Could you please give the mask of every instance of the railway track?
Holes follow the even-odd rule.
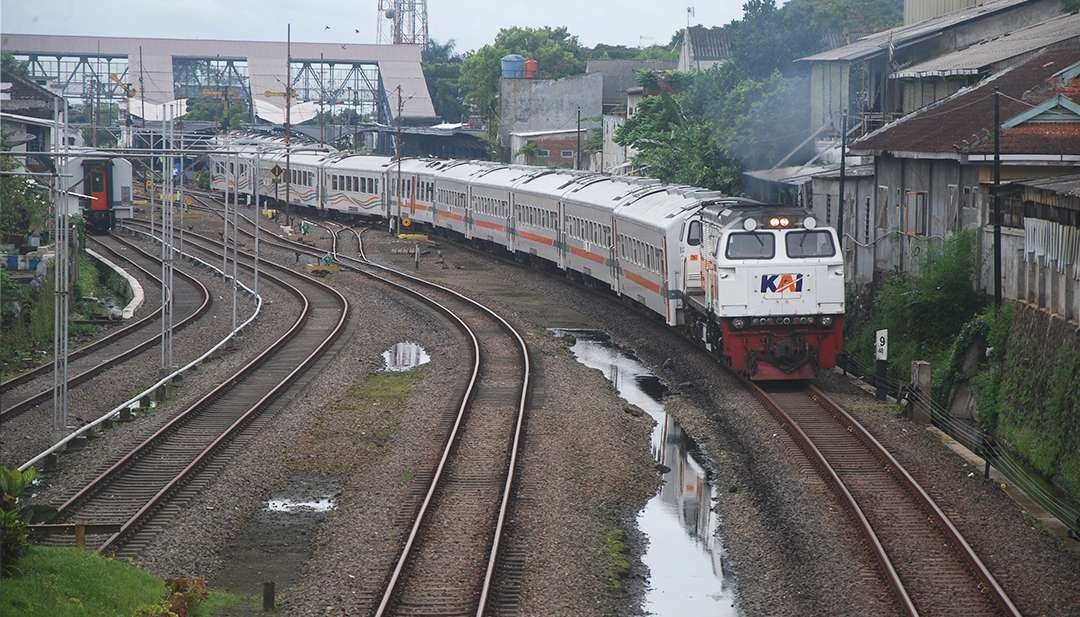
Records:
[[[1020,613],[1009,597],[950,520],[926,492],[885,448],[858,422],[817,387],[787,384],[766,386],[746,381],[747,386],[786,429],[834,491],[855,520],[905,615],[926,617],[939,615],[994,616],[1020,617]]]
[[[295,296],[303,309],[289,329],[251,360],[196,401],[177,413],[171,420],[123,456],[58,507],[57,524],[87,524],[87,545],[102,551],[131,557],[145,547],[204,486],[217,476],[223,464],[218,455],[245,435],[246,429],[324,353],[341,332],[349,311],[349,303],[339,292],[321,282],[269,263],[263,279]],[[221,243],[195,234],[185,234],[185,248],[221,258]],[[241,253],[241,269],[250,270],[247,253]],[[129,222],[134,228],[141,223]]]
[[[908,472],[868,430],[816,386],[764,385],[737,376],[787,430],[848,510],[879,565],[905,616],[955,615],[1020,617],[1019,609],[946,514]],[[520,263],[466,246],[461,247],[520,267]],[[585,286],[586,291],[603,295],[602,291]]]
[[[386,577],[365,582],[376,617],[395,615],[483,615],[514,599],[494,594],[495,575],[513,567],[510,559],[504,564],[500,550],[511,505],[529,388],[530,370],[528,348],[522,336],[494,310],[456,291],[369,260],[364,252],[362,233],[349,227],[332,230],[334,259],[347,270],[355,271],[417,298],[441,311],[457,324],[471,344],[472,374],[455,413],[439,426],[446,437],[437,462],[429,473],[416,474],[426,482],[414,492],[418,506],[400,521],[407,531],[400,553],[382,569]],[[306,245],[265,234],[263,244],[320,257],[325,253]],[[357,256],[346,255],[337,250],[340,233],[355,239]],[[244,216],[245,224],[253,227],[254,222]]]
[[[160,320],[161,307],[149,315],[69,354],[69,369],[72,373],[68,380],[68,387],[73,388],[85,383],[110,368],[131,359],[159,342],[161,333],[144,332],[147,326]],[[16,398],[17,402],[0,409],[0,422],[8,420],[37,407],[52,397],[51,383],[46,389],[44,381],[52,376],[52,363],[36,368],[5,382],[0,389],[5,398]],[[182,318],[173,325],[178,331],[194,322],[208,311],[212,303],[212,296],[204,284],[187,273],[177,270],[175,310]],[[122,239],[114,236],[107,241],[101,241],[91,237],[91,241],[115,256],[125,260],[146,275],[161,283],[160,279],[135,261],[139,259],[159,263],[158,258]],[[119,251],[120,246],[131,253],[126,255]]]

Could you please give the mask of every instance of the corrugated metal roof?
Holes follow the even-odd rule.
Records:
[[[1080,174],[1074,174],[1072,175],[1060,176],[1035,180],[1022,181],[1014,183],[1024,186],[1055,193],[1066,196],[1073,197],[1080,197]]]
[[[859,39],[851,44],[799,59],[798,62],[827,61],[854,61],[878,54],[888,49],[890,40],[895,48],[939,33],[946,29],[970,20],[1011,8],[1024,3],[1030,0],[998,0],[948,14],[940,17],[875,33]]]
[[[722,60],[731,58],[734,52],[732,29],[725,26],[708,28],[698,25],[689,28],[692,56],[693,60]]]
[[[1021,65],[1002,71],[972,87],[962,89],[952,96],[904,117],[854,142],[850,147],[851,152],[879,153],[884,151],[946,154],[950,155],[991,153],[993,148],[993,89],[1001,90],[1000,113],[1003,121],[1018,115],[1057,93],[1052,90],[1054,73],[1080,62],[1080,49],[1066,49],[1039,53]],[[1002,136],[1002,153],[1030,155],[1070,155],[1080,152],[1080,131],[1076,124],[1034,124],[1006,129]]]
[[[1073,13],[1059,16],[1025,28],[981,42],[964,49],[905,68],[893,74],[892,78],[914,78],[971,74],[978,74],[981,70],[995,63],[1073,38],[1080,38],[1080,13]]]

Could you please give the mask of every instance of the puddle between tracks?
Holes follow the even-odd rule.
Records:
[[[335,506],[342,487],[338,481],[330,477],[306,475],[290,477],[246,522],[238,537],[224,552],[224,563],[214,584],[242,594],[259,593],[263,581],[274,581],[280,593],[299,582],[303,564],[314,552],[314,533]]]
[[[406,372],[416,367],[430,362],[430,354],[419,344],[408,340],[394,345],[382,353],[385,372]]]
[[[650,583],[643,607],[648,613],[662,617],[709,614],[725,617],[740,615],[734,604],[734,588],[721,541],[717,534],[717,519],[710,507],[716,492],[696,444],[683,430],[675,418],[667,413],[663,400],[668,388],[639,359],[614,344],[606,333],[598,331],[551,329],[556,336],[572,335],[576,340],[570,349],[577,360],[586,366],[600,370],[615,387],[621,398],[645,411],[656,421],[651,438],[651,448],[656,461],[669,470],[663,474],[661,488],[637,516],[638,528],[650,539],[643,560],[650,570]]]

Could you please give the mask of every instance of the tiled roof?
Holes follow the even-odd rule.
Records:
[[[1055,74],[1080,61],[1080,48],[1039,53],[1023,64],[1003,71],[970,88],[964,89],[938,103],[904,117],[854,142],[850,147],[853,152],[895,152],[988,154],[993,152],[993,90],[998,87],[1003,95],[1000,100],[1000,117],[1002,122],[1021,114],[1047,99],[1069,89],[1053,79]],[[1002,152],[1006,154],[1080,154],[1080,124],[1070,123],[1049,124],[1031,123],[1004,130],[1002,138]]]
[[[725,26],[708,28],[698,25],[689,28],[692,56],[696,60],[722,60],[731,58],[734,51],[732,30]]]

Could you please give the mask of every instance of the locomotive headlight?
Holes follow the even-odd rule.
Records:
[[[754,231],[757,227],[757,223],[756,219],[749,218],[744,221],[743,227],[747,231]]]
[[[803,220],[803,224],[806,229],[814,229],[817,222],[815,218],[810,215]]]
[[[739,330],[743,329],[746,324],[745,318],[734,318],[731,322],[734,329]]]
[[[773,217],[769,219],[769,223],[771,227],[778,227],[780,224],[780,219],[777,217]]]
[[[791,318],[787,317],[783,318],[783,324],[786,325],[790,325],[791,323]]]
[[[830,316],[823,316],[820,321],[821,325],[826,326],[826,327],[831,326],[833,322],[833,318]]]
[[[780,218],[780,226],[784,227],[788,227],[790,225],[790,221],[787,217],[784,217]]]

